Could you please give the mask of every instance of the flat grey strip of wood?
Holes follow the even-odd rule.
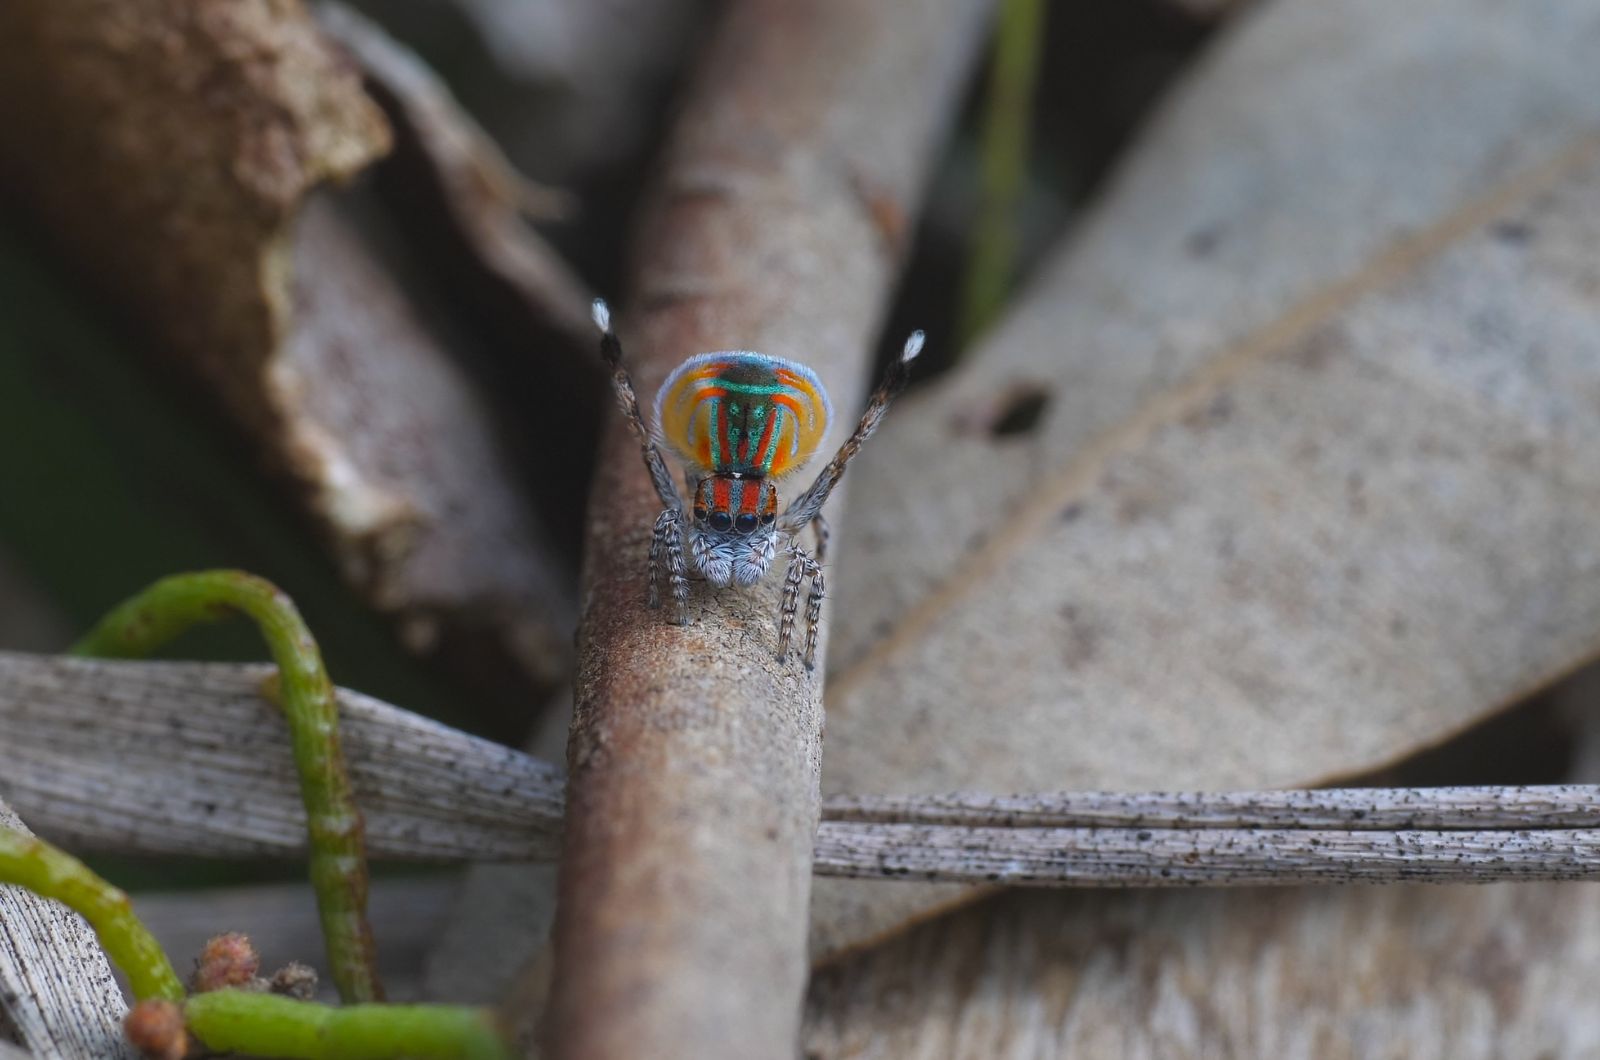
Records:
[[[1012,885],[1118,887],[1279,885],[1313,883],[1477,882],[1516,880],[1574,880],[1600,877],[1600,829],[1342,831],[1322,829],[1000,828],[824,822],[819,831],[814,864],[819,875]]]
[[[1600,875],[1600,786],[1540,786],[1164,793],[1086,792],[835,797],[825,802],[815,869],[826,875],[1064,886],[1219,885],[1350,881],[1560,879]],[[50,835],[67,845],[218,856],[297,854],[303,847],[303,823],[282,721],[258,691],[272,667],[94,661],[0,652],[0,739],[8,748],[8,769],[0,787]],[[538,861],[553,858],[561,811],[561,770],[545,762],[462,734],[357,693],[340,692],[344,739],[377,858]]]
[[[824,801],[823,818],[836,821],[1002,827],[1256,828],[1370,830],[1418,829],[1575,828],[1600,827],[1600,787],[1583,784],[1507,787],[1369,788],[1212,792],[1073,792],[1003,795],[963,793],[910,796],[833,797]]]

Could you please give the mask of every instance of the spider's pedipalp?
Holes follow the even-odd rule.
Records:
[[[879,425],[889,405],[909,380],[910,364],[923,349],[925,334],[919,330],[909,336],[898,359],[891,363],[871,397],[855,429],[809,487],[793,501],[778,520],[779,529],[794,535],[818,516],[827,499],[842,477],[848,464]]]
[[[641,446],[643,459],[655,489],[664,505],[675,513],[682,513],[683,504],[661,453],[643,416],[640,403],[624,363],[620,339],[612,328],[609,307],[602,299],[595,299],[591,308],[593,320],[601,332],[601,355],[612,372],[613,388],[624,416],[628,419]]]

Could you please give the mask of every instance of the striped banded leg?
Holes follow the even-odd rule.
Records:
[[[807,557],[812,582],[807,601],[807,630],[804,663],[807,670],[814,669],[817,642],[819,631],[822,603],[826,593],[824,577],[821,565]]]
[[[688,589],[687,573],[682,545],[682,527],[678,512],[670,508],[662,511],[654,524],[650,551],[649,592],[648,603],[652,608],[660,606],[659,582],[664,572],[673,598],[673,610],[670,621],[679,625],[688,625],[687,605]]]
[[[803,662],[808,670],[814,667],[816,647],[822,602],[825,595],[825,585],[821,566],[798,545],[791,545],[789,562],[784,581],[780,618],[778,660],[785,661],[799,607],[799,592],[802,582],[809,576],[812,583],[806,610],[807,629]]]
[[[788,649],[798,608],[799,589],[805,574],[805,554],[795,543],[789,546],[790,557],[784,581],[781,606],[777,658],[780,663],[786,661]]]

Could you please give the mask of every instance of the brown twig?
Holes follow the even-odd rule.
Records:
[[[690,627],[671,626],[644,606],[648,533],[659,507],[625,425],[613,420],[603,444],[587,542],[587,601],[569,755],[571,772],[549,1041],[556,1056],[792,1056],[806,971],[805,934],[821,738],[820,680],[774,659],[780,578],[750,593],[692,591]],[[671,367],[695,352],[741,346],[807,361],[821,374],[840,410],[860,407],[865,358],[932,149],[978,42],[985,4],[974,0],[879,4],[753,0],[730,7],[675,133],[661,186],[641,230],[621,332],[642,393],[652,394]]]

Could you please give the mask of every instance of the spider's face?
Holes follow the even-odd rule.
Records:
[[[696,564],[710,582],[720,587],[730,585],[749,586],[759,580],[769,567],[776,552],[776,489],[769,480],[724,474],[710,476],[700,481],[695,489],[691,535],[691,550]]]

